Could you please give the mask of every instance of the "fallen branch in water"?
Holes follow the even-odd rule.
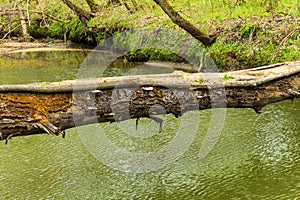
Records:
[[[52,83],[38,83],[22,85],[0,85],[0,138],[4,140],[15,136],[45,133],[64,136],[63,130],[76,126],[98,122],[112,122],[144,117],[151,118],[159,122],[162,128],[162,122],[155,115],[164,114],[174,114],[177,118],[188,111],[222,107],[241,108],[253,108],[258,114],[265,105],[288,99],[300,98],[300,62],[290,62],[253,69],[231,72],[225,74],[189,73],[176,71],[172,74],[116,77],[67,81]]]

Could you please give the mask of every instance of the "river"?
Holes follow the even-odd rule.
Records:
[[[222,113],[226,114],[224,125],[216,144],[210,152],[203,158],[199,158],[199,151],[211,122],[214,109],[189,112],[190,116],[198,116],[198,121],[185,117],[184,130],[187,135],[194,131],[195,123],[199,123],[194,137],[191,143],[180,157],[161,168],[143,173],[125,172],[112,167],[97,159],[85,145],[82,138],[94,129],[95,125],[73,128],[66,131],[66,138],[50,136],[45,134],[12,138],[6,146],[3,141],[0,145],[0,199],[113,199],[153,199],[157,200],[174,199],[200,200],[205,199],[296,199],[300,198],[300,126],[299,118],[300,108],[300,99],[292,101],[284,101],[266,106],[259,115],[250,109],[222,109]],[[84,54],[71,52],[47,54],[41,53],[22,55],[24,59],[10,57],[0,58],[0,84],[15,84],[39,81],[56,81],[74,78],[85,56]],[[99,125],[105,136],[122,148],[136,152],[151,152],[162,147],[172,141],[178,133],[178,126],[182,123],[182,119],[168,115],[163,117],[165,121],[162,133],[158,133],[158,125],[147,119],[141,119],[140,124],[135,134],[128,134],[122,125],[115,123],[103,123]],[[151,132],[149,136],[141,136],[144,127],[150,127]],[[131,123],[135,126],[135,121],[128,121],[126,126]]]

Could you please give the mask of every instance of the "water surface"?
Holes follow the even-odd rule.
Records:
[[[191,145],[181,158],[161,169],[146,173],[128,173],[113,169],[94,158],[85,147],[80,139],[82,130],[89,132],[96,125],[91,125],[67,130],[65,139],[46,135],[39,135],[13,138],[7,145],[0,144],[0,199],[113,199],[153,199],[157,200],[182,199],[192,200],[209,199],[294,199],[300,198],[300,125],[299,121],[300,99],[293,101],[285,101],[266,106],[260,116],[250,109],[226,109],[226,120],[218,142],[210,153],[204,159],[199,159],[198,154],[209,125],[213,110],[194,111],[200,118],[196,136]],[[120,147],[133,152],[148,152],[157,150],[172,141],[176,135],[181,119],[168,115],[164,117],[165,121],[163,131],[158,134],[158,125],[148,119],[142,119],[140,125],[150,125],[152,131],[148,137],[139,138],[141,128],[130,134],[126,133],[117,123],[104,123],[100,125],[108,138]],[[59,81],[74,76],[84,56],[76,55],[79,60],[66,61],[65,55],[54,57],[59,62],[67,62],[66,66],[73,66],[73,70],[59,67],[51,62],[53,55],[41,65],[35,65],[40,62],[39,57],[21,61],[28,63],[35,59],[32,69],[33,73],[24,65],[12,60],[11,68],[0,66],[1,84],[10,84],[23,83],[28,81]],[[189,118],[185,129],[187,134],[192,131],[194,120]],[[47,76],[39,76],[46,71]],[[136,121],[128,122],[134,125]],[[64,75],[62,79],[59,74]]]
[[[5,54],[0,54],[0,85],[7,84],[21,84],[39,82],[53,82],[67,80],[72,80],[78,78],[119,76],[128,75],[151,74],[172,73],[174,70],[170,68],[162,67],[159,65],[148,65],[141,62],[140,63],[128,62],[124,62],[120,59],[106,61],[108,60],[106,53],[101,51],[90,54],[90,50],[86,50],[78,51],[41,51],[17,53]],[[116,55],[110,55],[110,58],[116,58]],[[95,63],[91,63],[91,59]]]
[[[127,173],[115,170],[101,163],[90,154],[82,143],[76,129],[67,130],[67,135],[66,139],[45,135],[41,135],[13,138],[8,145],[0,145],[1,152],[0,159],[0,186],[1,198],[10,199],[57,199],[61,198],[70,199],[221,199],[294,199],[300,196],[300,127],[299,122],[300,100],[294,102],[286,101],[270,105],[265,108],[263,114],[258,115],[251,109],[227,109],[226,123],[217,144],[206,158],[199,160],[198,154],[204,135],[209,124],[210,110],[200,111],[201,120],[197,135],[187,152],[178,160],[165,168],[152,172],[139,174]],[[100,126],[106,130],[107,137],[112,139],[119,146],[137,151],[148,151],[158,149],[177,134],[174,128],[181,120],[168,115],[163,132],[142,140],[128,135],[118,128],[117,124],[104,123]],[[150,123],[146,119],[143,123]],[[89,131],[89,124],[85,129]]]

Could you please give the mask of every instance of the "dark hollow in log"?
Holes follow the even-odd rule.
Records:
[[[155,75],[116,77],[68,81],[64,81],[57,83],[38,83],[22,85],[0,85],[0,138],[4,140],[15,136],[45,133],[56,135],[63,135],[63,130],[73,127],[98,122],[116,122],[136,118],[146,117],[156,119],[155,115],[162,114],[172,114],[179,117],[188,111],[222,107],[235,108],[253,108],[258,114],[265,105],[276,102],[300,97],[300,62],[293,62],[274,65],[248,70],[231,72],[224,74],[188,73],[176,71],[167,75]]]

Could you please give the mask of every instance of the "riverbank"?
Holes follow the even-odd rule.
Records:
[[[250,68],[282,62],[300,60],[300,15],[299,8],[295,0],[285,0],[273,5],[267,3],[238,1],[234,5],[231,2],[215,1],[213,5],[205,1],[173,1],[172,5],[183,17],[208,34],[217,34],[218,38],[214,44],[208,47],[205,47],[207,52],[213,57],[220,71],[225,71]],[[106,39],[127,30],[143,29],[158,30],[165,28],[185,32],[171,21],[167,15],[153,1],[147,0],[139,1],[139,6],[129,11],[127,7],[122,4],[114,4],[103,7],[90,19],[86,25],[83,25],[75,14],[66,6],[60,2],[53,1],[51,4],[39,3],[30,14],[30,20],[28,23],[28,31],[31,36],[29,46],[35,45],[36,41],[44,40],[41,45],[51,48],[58,43],[48,38],[56,38],[61,40],[59,44],[67,41],[71,41],[75,43],[88,44],[94,46],[102,42]],[[9,27],[8,30],[13,30],[10,34],[4,33],[5,25],[2,33],[6,38],[10,38],[14,36],[20,36],[20,27]],[[45,14],[41,15],[46,21],[39,21],[41,16],[38,9],[46,13],[51,11],[56,14],[54,18],[52,13],[52,18]],[[2,51],[6,48],[15,48],[13,47],[3,47]],[[128,4],[132,8],[134,5]],[[156,39],[154,34],[152,37]],[[27,37],[24,41],[28,41]]]
[[[221,33],[216,43],[211,47],[208,50],[212,57],[216,59],[216,63],[224,69],[227,70],[232,70],[249,68],[272,64],[282,62],[300,60],[300,18],[282,14],[262,18],[258,16],[253,16],[248,18],[230,19],[218,22],[213,25],[212,29]]]
[[[266,65],[282,62],[300,60],[300,27],[295,27],[291,25],[300,24],[300,19],[289,15],[281,16],[279,15],[266,18],[263,20],[258,20],[258,17],[253,17],[246,19],[230,19],[214,23],[209,29],[210,32],[218,32],[219,36],[216,42],[211,47],[206,47],[206,51],[214,58],[216,63],[219,67],[220,71],[228,71],[251,68]],[[69,40],[66,41],[58,39],[46,37],[47,38],[32,39],[32,42],[21,42],[18,38],[12,39],[0,40],[0,53],[5,53],[23,49],[40,48],[55,49],[76,48],[76,46],[85,46],[85,48],[92,48],[94,47],[86,44],[73,42]],[[167,56],[155,55],[151,57],[163,57],[165,61]],[[174,56],[170,56],[171,62]]]
[[[32,42],[27,42],[18,40],[18,38],[14,38],[16,39],[4,39],[0,40],[0,56],[1,54],[12,53],[30,51],[56,51],[70,49],[74,50],[79,49],[91,49],[92,47],[88,45],[76,43],[69,41],[65,41],[53,38],[49,38],[37,39],[32,38]]]

